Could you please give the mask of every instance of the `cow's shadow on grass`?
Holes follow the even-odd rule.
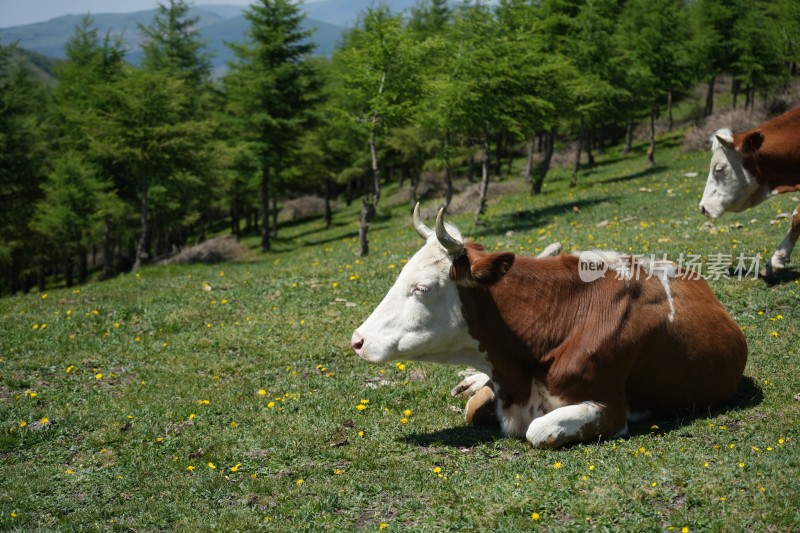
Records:
[[[753,379],[747,376],[743,376],[732,399],[724,404],[706,409],[700,409],[672,415],[656,416],[640,422],[629,424],[628,437],[633,436],[652,433],[666,433],[691,424],[698,419],[716,418],[725,414],[747,409],[757,406],[763,401],[763,391]]]
[[[420,447],[442,446],[456,448],[470,448],[484,444],[488,444],[504,437],[499,426],[476,426],[462,425],[443,429],[427,433],[415,433],[404,437],[403,440],[408,443]]]
[[[628,432],[623,438],[654,433],[660,434],[669,432],[691,424],[698,419],[715,418],[726,413],[750,408],[760,404],[763,400],[763,391],[752,378],[744,376],[740,382],[734,397],[728,403],[709,409],[692,411],[669,416],[655,416],[644,421],[630,424]],[[456,448],[471,448],[493,442],[505,438],[498,426],[466,426],[462,425],[426,433],[414,433],[404,437],[402,441],[420,447],[442,446]],[[576,443],[564,447],[568,448],[581,443]]]
[[[787,270],[778,274],[774,274],[770,277],[766,277],[759,275],[760,279],[762,279],[767,286],[771,287],[784,284],[793,282],[800,279],[800,271],[792,270]]]

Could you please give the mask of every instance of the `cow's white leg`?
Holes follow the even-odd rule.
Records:
[[[627,432],[627,425],[624,420],[624,415],[621,423],[614,419],[620,418],[612,415],[607,409],[606,405],[595,402],[588,401],[558,408],[541,417],[534,419],[530,424],[526,432],[526,439],[536,448],[554,448],[572,442],[590,439],[594,437],[614,437]]]
[[[794,211],[792,215],[790,229],[772,256],[765,269],[763,274],[767,277],[773,276],[780,273],[785,270],[790,259],[791,254],[796,243],[800,235],[800,205]]]
[[[462,397],[471,397],[479,390],[491,382],[491,378],[486,373],[477,372],[466,377],[451,390],[451,395]]]

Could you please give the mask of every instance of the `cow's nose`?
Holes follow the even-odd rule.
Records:
[[[709,214],[705,207],[702,205],[699,207],[701,214],[705,216],[709,216]]]
[[[361,356],[362,351],[365,341],[364,337],[356,330],[353,334],[351,338],[351,347],[357,355]]]

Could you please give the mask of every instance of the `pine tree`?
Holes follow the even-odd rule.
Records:
[[[39,259],[39,248],[30,228],[34,207],[41,195],[40,186],[46,173],[47,163],[44,129],[48,101],[44,88],[33,76],[30,71],[12,58],[15,46],[0,46],[0,291],[27,289],[33,277],[32,270]]]
[[[261,249],[265,252],[270,250],[270,201],[274,182],[280,181],[287,154],[296,148],[314,102],[314,74],[308,57],[315,47],[309,40],[311,33],[300,28],[304,17],[298,5],[287,0],[261,0],[252,4],[244,16],[250,24],[246,42],[242,44],[227,43],[236,56],[225,79],[230,111],[238,123],[238,130],[243,139],[253,144],[260,168],[261,230]]]

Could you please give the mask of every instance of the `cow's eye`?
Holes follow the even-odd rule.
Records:
[[[423,295],[429,292],[431,288],[425,285],[424,285],[418,284],[420,285],[416,285],[412,291],[412,294],[417,295]]]
[[[719,165],[714,168],[714,173],[716,177],[720,177],[724,175],[725,172],[727,167],[724,165]]]

